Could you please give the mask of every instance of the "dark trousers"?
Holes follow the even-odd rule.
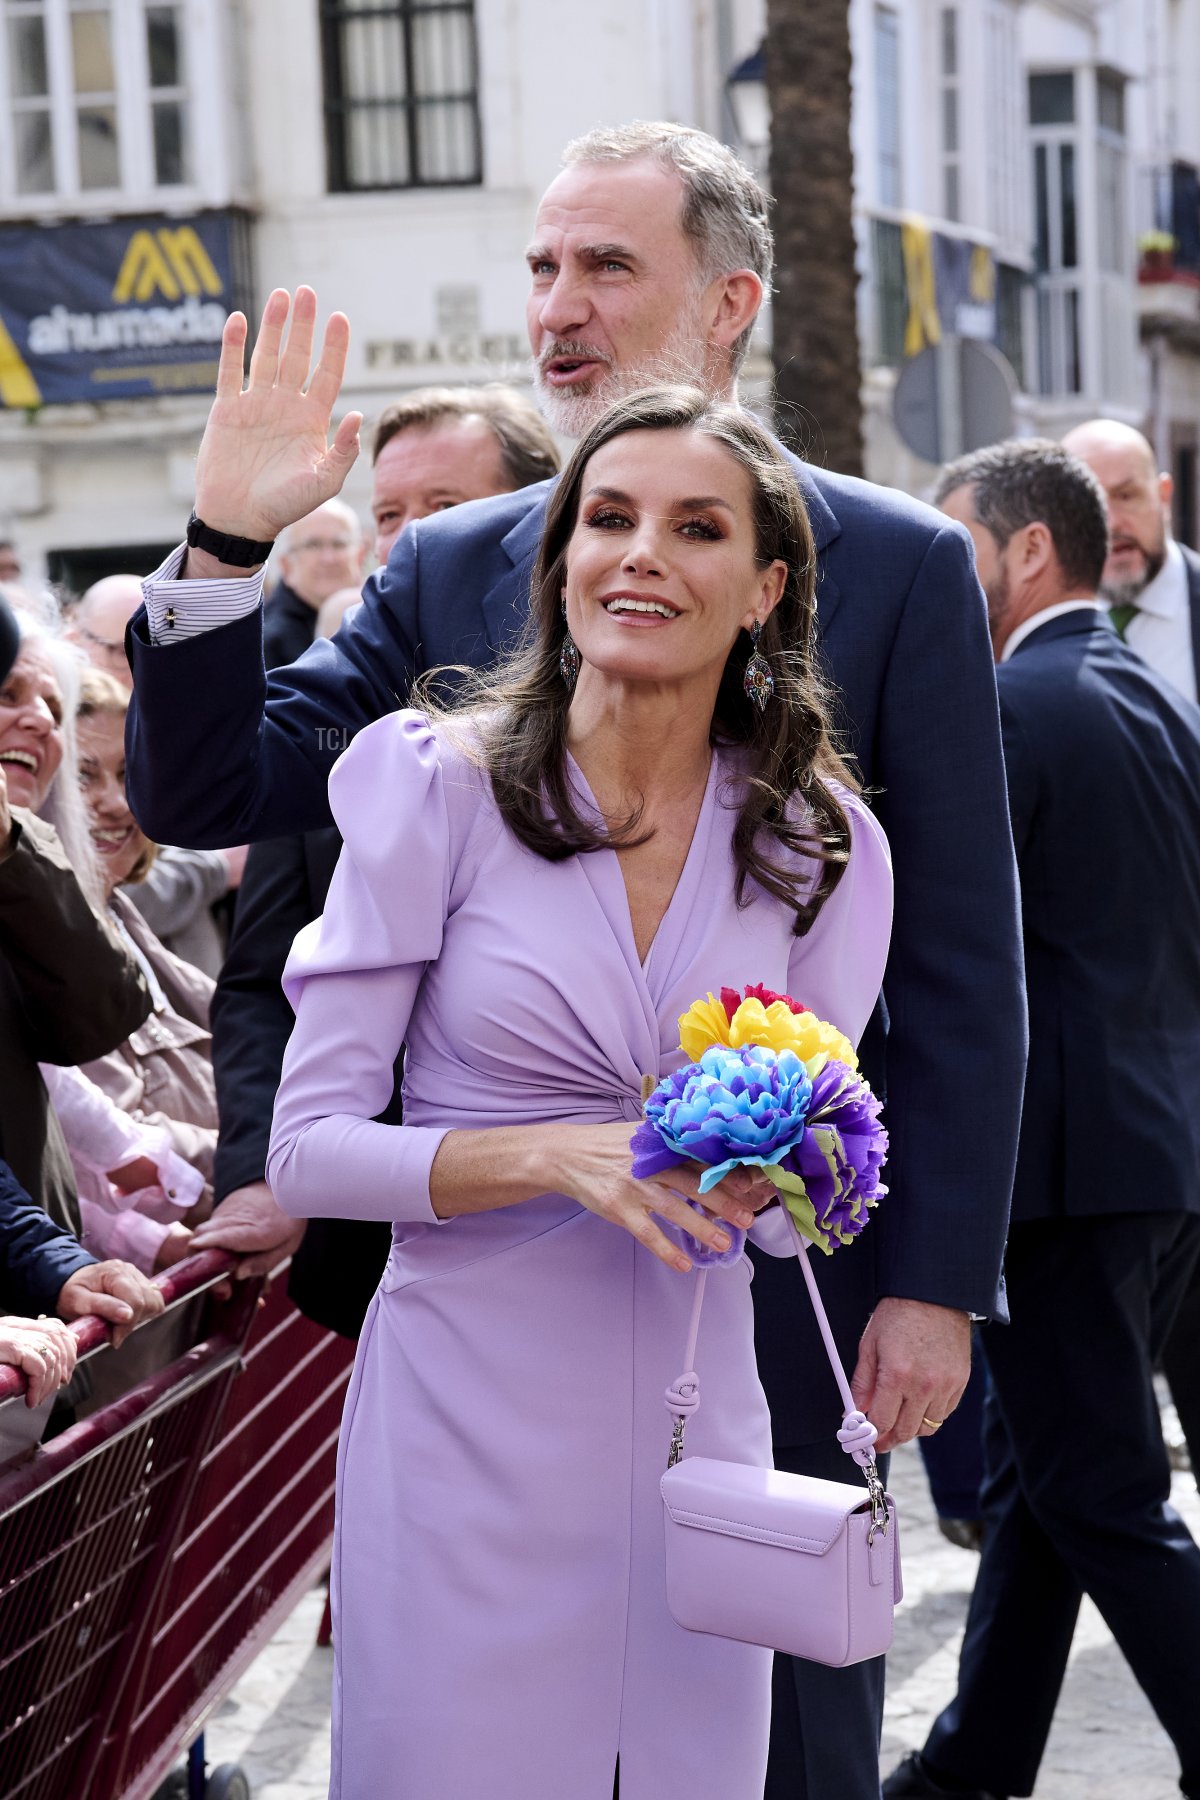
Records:
[[[1200,1257],[1196,1262],[1162,1352],[1161,1365],[1167,1379],[1189,1453],[1194,1478],[1200,1488]]]
[[[879,1749],[882,1723],[885,1663],[882,1656],[841,1670],[781,1654],[774,1658],[770,1749],[764,1800],[880,1800]],[[828,1442],[797,1447],[774,1447],[777,1468],[839,1481],[860,1481],[862,1473],[832,1437]],[[886,1481],[885,1457],[879,1464]]]
[[[1200,1218],[1167,1213],[1017,1222],[1011,1229],[1006,1268],[1012,1323],[982,1333],[992,1386],[986,1410],[983,1550],[961,1655],[958,1694],[934,1724],[924,1751],[932,1771],[1003,1796],[1031,1795],[1060,1691],[1082,1595],[1091,1595],[1180,1756],[1184,1794],[1200,1797],[1200,1710],[1195,1701],[1195,1671],[1200,1665],[1200,1551],[1169,1502],[1170,1476],[1153,1386],[1153,1369],[1200,1245]]]

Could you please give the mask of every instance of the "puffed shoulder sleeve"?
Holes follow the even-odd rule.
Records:
[[[796,939],[789,962],[789,993],[823,1018],[834,1024],[857,1044],[873,1012],[881,990],[891,934],[893,903],[892,867],[889,846],[882,827],[862,801],[841,788],[836,792],[851,825],[851,853],[844,873],[807,934]]]
[[[281,1207],[294,1215],[438,1222],[429,1200],[429,1172],[444,1130],[374,1122],[392,1097],[394,1064],[403,1043],[423,972],[440,953],[464,819],[462,785],[443,767],[443,747],[424,716],[403,710],[364,729],[337,763],[330,778],[330,804],[344,843],[322,917],[298,934],[284,972],[284,988],[296,1014],[275,1107],[266,1176]]]

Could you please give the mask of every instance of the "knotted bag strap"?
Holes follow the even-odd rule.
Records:
[[[874,1448],[878,1432],[865,1414],[856,1405],[808,1256],[808,1247],[782,1197],[779,1203],[787,1221],[827,1355],[845,1408],[837,1438],[842,1448],[863,1469],[871,1502],[873,1527],[887,1528],[886,1498],[875,1461]],[[700,1386],[695,1364],[699,1326],[708,1271],[704,1266],[697,1270],[684,1357],[684,1371],[666,1390],[665,1404],[674,1421],[667,1468],[673,1467],[683,1458],[685,1425],[700,1405]]]

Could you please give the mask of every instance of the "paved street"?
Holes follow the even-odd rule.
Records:
[[[301,1605],[243,1679],[208,1730],[209,1763],[240,1761],[250,1780],[255,1800],[324,1800],[328,1771],[329,1686],[333,1652],[314,1647],[324,1596],[314,1592]],[[1174,1760],[1167,1742],[1094,1609],[1086,1603],[1036,1800],[1178,1800]],[[918,1455],[907,1449],[893,1460],[893,1488],[902,1512],[906,1591],[890,1667],[883,1764],[888,1770],[906,1749],[920,1745],[933,1715],[950,1693],[975,1558],[947,1544],[936,1530]],[[1200,1533],[1200,1501],[1190,1477],[1178,1476],[1174,1496],[1194,1532]]]

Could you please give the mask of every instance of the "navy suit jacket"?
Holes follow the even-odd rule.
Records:
[[[251,846],[239,892],[233,933],[211,1006],[212,1050],[220,1123],[213,1178],[217,1201],[244,1185],[264,1181],[272,1112],[294,1016],[280,982],[295,934],[321,913],[341,848],[341,835],[331,826],[302,836],[268,840]],[[307,1317],[346,1336],[357,1338],[367,1306],[377,1287],[390,1248],[391,1228],[378,1220],[310,1219],[289,1271],[289,1294]],[[380,1117],[384,1123],[400,1124],[399,1083],[401,1058],[392,1102]]]
[[[1001,1262],[1018,1133],[1025,1027],[1016,879],[1005,793],[994,668],[969,537],[960,527],[897,492],[819,471],[790,458],[809,511],[818,555],[818,611],[826,665],[838,689],[844,748],[856,759],[892,845],[896,879],[895,928],[884,990],[889,1021],[886,1088],[892,1143],[890,1193],[862,1242],[822,1267],[822,1282],[843,1342],[852,1344],[878,1294],[892,1294],[1002,1316]],[[127,736],[130,801],[145,830],[160,841],[211,847],[314,829],[330,822],[325,782],[337,756],[360,727],[405,703],[414,674],[449,663],[490,664],[514,638],[526,617],[530,576],[551,483],[459,507],[405,529],[352,620],[288,668],[264,673],[261,617],[253,615],[170,647],[152,646],[143,609],[130,624],[129,649],[136,683]],[[802,1400],[823,1360],[790,1264],[759,1258],[755,1277],[761,1361],[779,1441],[802,1442],[822,1429]],[[881,1021],[864,1049],[864,1067],[882,1087],[885,1074]]]
[[[1200,711],[1117,637],[1099,610],[1060,615],[1032,632],[998,670],[1001,712],[1024,916],[1030,1048],[1013,1220],[1106,1213],[1200,1211]]]
[[[12,1315],[35,1317],[40,1313],[55,1314],[59,1291],[72,1274],[96,1261],[75,1236],[53,1221],[20,1185],[7,1163],[0,1161],[0,1312]]]

